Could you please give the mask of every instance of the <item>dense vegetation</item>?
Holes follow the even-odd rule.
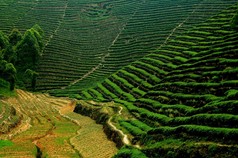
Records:
[[[9,34],[13,28],[17,28],[22,32],[31,27],[35,24],[39,24],[45,33],[45,47],[44,54],[40,60],[37,70],[39,74],[36,85],[36,90],[44,90],[55,89],[63,87],[69,91],[78,91],[92,86],[106,78],[112,73],[147,54],[151,51],[166,43],[168,37],[171,38],[189,28],[205,20],[209,17],[216,14],[230,5],[236,3],[236,0],[231,0],[227,1],[221,0],[213,0],[209,1],[203,0],[189,0],[191,1],[181,0],[172,1],[166,0],[131,0],[130,2],[123,0],[112,1],[94,0],[81,0],[79,1],[73,0],[4,0],[4,3],[0,3],[2,13],[0,16],[0,29]],[[60,92],[65,94],[65,91]]]
[[[94,88],[83,91],[75,97],[86,99],[95,99],[99,101],[114,101],[119,103],[126,107],[132,116],[124,118],[118,118],[118,124],[126,131],[131,134],[133,143],[141,146],[143,154],[149,157],[181,157],[181,155],[188,157],[227,157],[238,156],[237,153],[238,148],[236,139],[238,135],[237,124],[237,112],[238,84],[237,66],[238,32],[234,26],[237,13],[237,6],[235,5],[225,10],[193,28],[186,31],[182,34],[167,42],[167,44],[149,54],[137,61],[125,67],[112,75]],[[130,147],[121,150],[116,157],[124,157],[128,156],[132,157],[141,153],[136,149],[131,150]]]
[[[0,14],[0,28],[6,33],[0,32],[0,71],[1,75],[0,82],[2,89],[13,89],[16,81],[20,87],[29,87],[33,90],[47,90],[53,96],[66,96],[78,99],[115,103],[116,108],[112,110],[115,114],[120,107],[122,112],[104,118],[110,118],[117,128],[123,131],[131,142],[124,146],[114,157],[204,157],[238,157],[238,147],[237,143],[238,131],[238,31],[238,7],[237,0],[222,1],[179,0],[173,1],[163,0],[159,1],[151,0],[112,1],[64,0],[34,0],[30,2],[23,0],[15,5],[16,0],[7,1],[5,0],[0,11],[6,13],[4,17]],[[37,22],[45,31],[45,37],[41,28],[37,25],[21,34],[27,28]],[[107,111],[108,107],[101,107],[107,115],[112,115]],[[79,103],[78,110],[84,106]],[[20,13],[9,19],[16,12]],[[97,108],[104,105],[99,103]],[[13,28],[18,27],[20,31]]]
[[[1,84],[1,89],[6,89],[10,86],[10,90],[13,90],[15,86],[15,82],[17,82],[18,86],[24,88],[29,81],[29,78],[32,83],[31,86],[33,90],[35,89],[36,77],[37,73],[35,72],[36,68],[39,58],[42,54],[44,46],[43,41],[43,36],[44,34],[42,29],[38,25],[34,25],[31,29],[27,30],[23,36],[17,29],[13,29],[11,33],[7,36],[2,32],[0,32],[0,72],[1,76],[0,80]]]

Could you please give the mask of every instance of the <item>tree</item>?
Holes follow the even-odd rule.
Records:
[[[29,67],[29,64],[32,69],[36,64],[39,58],[42,54],[43,48],[44,47],[43,40],[43,32],[39,26],[37,24],[30,29],[26,31],[23,37],[22,41],[19,42],[16,47],[17,56],[19,63],[26,64],[27,62]]]
[[[2,60],[0,62],[0,71],[1,77],[10,83],[10,90],[14,90],[15,84],[15,80],[16,72],[17,72],[13,64],[11,63],[6,62],[8,61]]]
[[[9,43],[13,46],[15,46],[18,42],[22,40],[22,34],[20,33],[18,29],[13,29],[8,37],[9,39]]]
[[[39,74],[36,72],[30,69],[28,69],[24,72],[31,78],[31,86],[33,91],[35,91],[36,83],[36,79]]]
[[[14,90],[15,84],[15,76],[17,71],[16,70],[13,64],[11,63],[7,63],[6,66],[5,72],[7,73],[8,79],[7,80],[9,81],[10,85],[10,89],[11,91]]]
[[[38,75],[38,73],[34,71],[40,56],[41,56],[44,48],[44,44],[43,39],[44,33],[40,26],[36,24],[30,29],[25,32],[23,36],[17,29],[13,29],[9,35],[10,36],[6,36],[3,32],[0,31],[0,78],[9,82],[10,84],[10,89],[13,90],[15,85],[15,82],[23,87],[27,83],[31,81],[32,89],[35,90],[36,82],[36,78]],[[17,72],[16,70],[17,67]]]
[[[33,31],[35,36],[37,39],[41,52],[42,52],[42,51],[44,47],[43,36],[44,38],[44,32],[38,24],[35,24],[32,28]]]
[[[0,32],[0,50],[6,48],[9,44],[9,40],[7,36],[1,31]]]
[[[10,45],[6,47],[2,52],[4,60],[8,61],[10,63],[16,64],[15,63],[17,60],[17,56],[15,51],[13,47],[13,46]]]

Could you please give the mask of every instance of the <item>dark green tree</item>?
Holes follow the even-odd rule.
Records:
[[[35,24],[32,28],[33,31],[35,36],[36,37],[41,50],[43,50],[44,46],[43,38],[44,36],[44,32],[38,24]]]
[[[22,41],[21,41],[17,44],[16,49],[18,61],[19,64],[20,62],[22,67],[23,63],[25,66],[27,63],[28,67],[29,68],[33,68],[34,70],[34,67],[36,64],[39,58],[42,54],[43,48],[43,32],[38,25],[35,25],[34,27],[26,31],[23,37]]]
[[[17,72],[13,64],[11,63],[6,62],[8,61],[2,60],[0,62],[0,73],[2,78],[10,83],[10,90],[14,90],[15,84],[15,80],[16,72]]]
[[[5,48],[9,45],[9,40],[7,36],[1,31],[0,32],[0,50],[4,49]]]
[[[8,47],[6,48],[2,51],[4,59],[5,60],[10,63],[16,64],[15,63],[17,60],[17,55],[14,48],[12,47],[14,46],[8,45],[10,46],[6,46]]]
[[[11,33],[7,36],[2,32],[0,30],[0,78],[10,83],[10,89],[13,90],[16,82],[19,86],[24,87],[27,83],[31,82],[32,88],[35,91],[36,82],[36,78],[38,73],[34,71],[40,56],[41,56],[44,48],[44,44],[43,39],[44,33],[42,29],[41,29],[39,25],[34,25],[32,28],[27,30],[24,34],[24,37],[17,29],[13,29]],[[16,70],[17,67],[17,72]]]
[[[13,29],[8,37],[9,39],[9,43],[13,46],[15,46],[18,42],[22,40],[22,34],[20,33],[18,29]]]
[[[31,78],[31,87],[33,91],[35,91],[36,83],[37,76],[40,75],[38,73],[30,69],[28,69],[24,72],[28,75],[26,76],[30,76],[28,77]]]
[[[13,64],[11,63],[7,63],[6,66],[5,72],[7,75],[7,80],[9,81],[10,85],[10,90],[14,90],[15,84],[15,76],[17,71],[16,70]]]

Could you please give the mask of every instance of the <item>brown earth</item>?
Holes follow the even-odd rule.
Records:
[[[17,158],[24,157],[24,158],[40,156],[47,157],[60,157],[65,158],[69,157],[102,158],[108,158],[113,156],[117,151],[116,144],[106,138],[107,137],[103,131],[102,125],[96,124],[95,121],[88,117],[77,114],[73,112],[76,102],[66,98],[57,98],[49,96],[45,94],[34,94],[17,89],[18,97],[6,99],[2,101],[14,107],[17,111],[17,112],[23,116],[21,122],[7,134],[0,135],[0,139],[5,139],[10,140],[15,144],[12,146],[7,146],[0,149],[0,157]]]

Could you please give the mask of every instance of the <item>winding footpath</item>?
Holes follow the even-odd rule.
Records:
[[[128,135],[126,135],[123,131],[119,129],[114,125],[113,125],[112,121],[112,117],[110,117],[107,123],[108,123],[109,127],[110,125],[112,129],[120,134],[122,138],[122,141],[124,145],[133,146],[133,147],[141,149],[140,145],[133,145],[130,140],[129,141]],[[119,106],[120,110],[118,111],[118,115],[121,115],[122,113],[123,107],[121,106]]]
[[[74,113],[73,111],[75,107],[75,102],[66,98],[56,98],[43,94],[34,94],[17,89],[18,97],[1,100],[0,101],[4,102],[14,107],[18,113],[22,115],[22,119],[18,126],[12,129],[9,133],[0,135],[0,139],[5,139],[10,140],[14,143],[13,146],[7,146],[0,149],[0,157],[15,158],[49,157],[66,158],[78,157],[93,158],[108,158],[113,156],[117,151],[115,143],[107,139],[107,137],[103,131],[102,125],[97,124],[91,118]]]
[[[131,145],[130,139],[129,141],[127,134],[126,136],[126,133],[125,135],[123,131],[119,129],[114,125],[113,125],[112,121],[112,117],[110,117],[107,123],[108,123],[108,125],[112,127],[113,130],[117,132],[121,135],[123,144],[127,145]],[[120,106],[120,110],[118,111],[118,115],[121,115],[121,111],[124,109]]]

